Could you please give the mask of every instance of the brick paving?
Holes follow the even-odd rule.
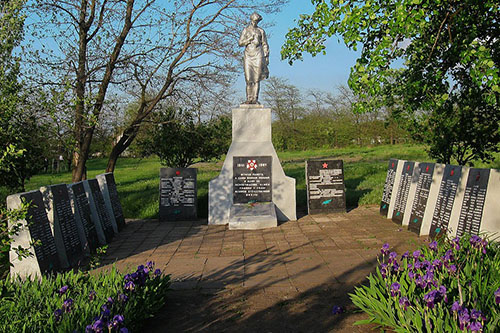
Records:
[[[158,268],[171,275],[172,287],[168,304],[148,325],[148,331],[161,332],[253,332],[257,331],[274,332],[363,332],[372,330],[371,326],[351,326],[355,321],[366,317],[357,312],[349,299],[348,293],[365,281],[367,275],[375,270],[378,254],[383,243],[388,242],[393,250],[399,253],[417,248],[424,240],[379,215],[377,206],[362,206],[347,213],[303,216],[299,220],[282,223],[276,228],[256,231],[228,230],[227,226],[208,226],[206,220],[187,222],[163,223],[153,220],[139,220],[127,221],[127,226],[110,244],[100,270],[108,269],[112,263],[120,270],[127,271],[152,259]],[[340,316],[330,315],[332,305],[341,305],[348,311]]]

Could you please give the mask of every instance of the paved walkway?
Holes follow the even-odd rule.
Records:
[[[353,291],[377,265],[377,256],[383,243],[388,242],[393,250],[400,254],[407,250],[413,250],[423,243],[421,239],[378,214],[378,207],[363,206],[344,214],[314,215],[281,224],[278,228],[254,231],[231,231],[225,226],[208,226],[205,220],[192,222],[162,223],[155,221],[128,221],[126,229],[119,234],[110,245],[103,263],[108,264],[114,263],[120,270],[129,270],[152,259],[166,274],[171,274],[172,288],[168,304],[148,325],[148,331],[161,332],[256,332],[327,332],[331,331],[364,332],[374,328],[365,326],[351,326],[356,321],[365,318],[363,314],[357,312],[349,299],[348,293]],[[343,315],[331,315],[332,305],[341,305],[347,310]]]

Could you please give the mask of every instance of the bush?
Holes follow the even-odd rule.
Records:
[[[500,328],[500,249],[499,243],[494,243],[476,236],[466,236],[449,240],[444,238],[439,240],[439,244],[435,241],[411,254],[405,252],[399,261],[395,252],[389,252],[389,245],[385,243],[381,250],[382,259],[375,275],[368,276],[369,285],[356,288],[351,297],[354,304],[369,315],[369,319],[357,322],[357,324],[376,323],[393,328],[397,332],[497,332]]]
[[[113,267],[111,271],[97,275],[91,275],[81,272],[69,272],[46,277],[33,281],[29,280],[9,279],[0,282],[0,332],[108,332],[118,332],[139,331],[145,319],[149,318],[164,305],[166,298],[166,292],[169,286],[169,276],[162,276],[158,268],[153,273],[154,263],[148,262],[146,266],[141,265],[134,273],[125,275],[121,274]]]

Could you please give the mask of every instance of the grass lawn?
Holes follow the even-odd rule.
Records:
[[[283,152],[278,153],[286,174],[296,179],[297,206],[298,210],[306,210],[305,160],[317,158],[343,159],[344,165],[347,203],[348,207],[354,207],[366,204],[379,204],[381,197],[386,174],[388,159],[394,158],[418,161],[430,161],[421,145],[395,145],[358,148],[322,149],[305,151]],[[120,198],[126,218],[158,218],[159,179],[159,170],[161,166],[157,158],[140,159],[132,158],[120,158],[115,172],[115,177]],[[198,168],[198,217],[208,217],[208,181],[217,176],[224,160],[222,160],[217,162],[195,164],[194,167]],[[38,175],[33,177],[26,186],[27,190],[38,189],[40,186],[71,182],[71,174],[67,173]],[[105,171],[107,159],[92,159],[87,164],[89,179]],[[476,167],[484,167],[500,169],[500,154],[497,154],[496,161],[490,164],[477,163]]]

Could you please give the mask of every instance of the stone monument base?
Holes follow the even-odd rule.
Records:
[[[261,105],[250,105],[244,104],[237,108],[232,110],[232,143],[227,154],[220,175],[209,182],[209,212],[208,225],[230,224],[230,211],[233,205],[233,156],[270,156],[272,160],[272,202],[275,207],[275,214],[278,221],[296,220],[296,210],[295,179],[285,175],[271,140],[271,109],[265,108]]]
[[[274,203],[270,202],[268,203],[242,204],[233,204],[230,210],[229,225],[229,230],[254,230],[275,227],[277,227],[276,209]]]

